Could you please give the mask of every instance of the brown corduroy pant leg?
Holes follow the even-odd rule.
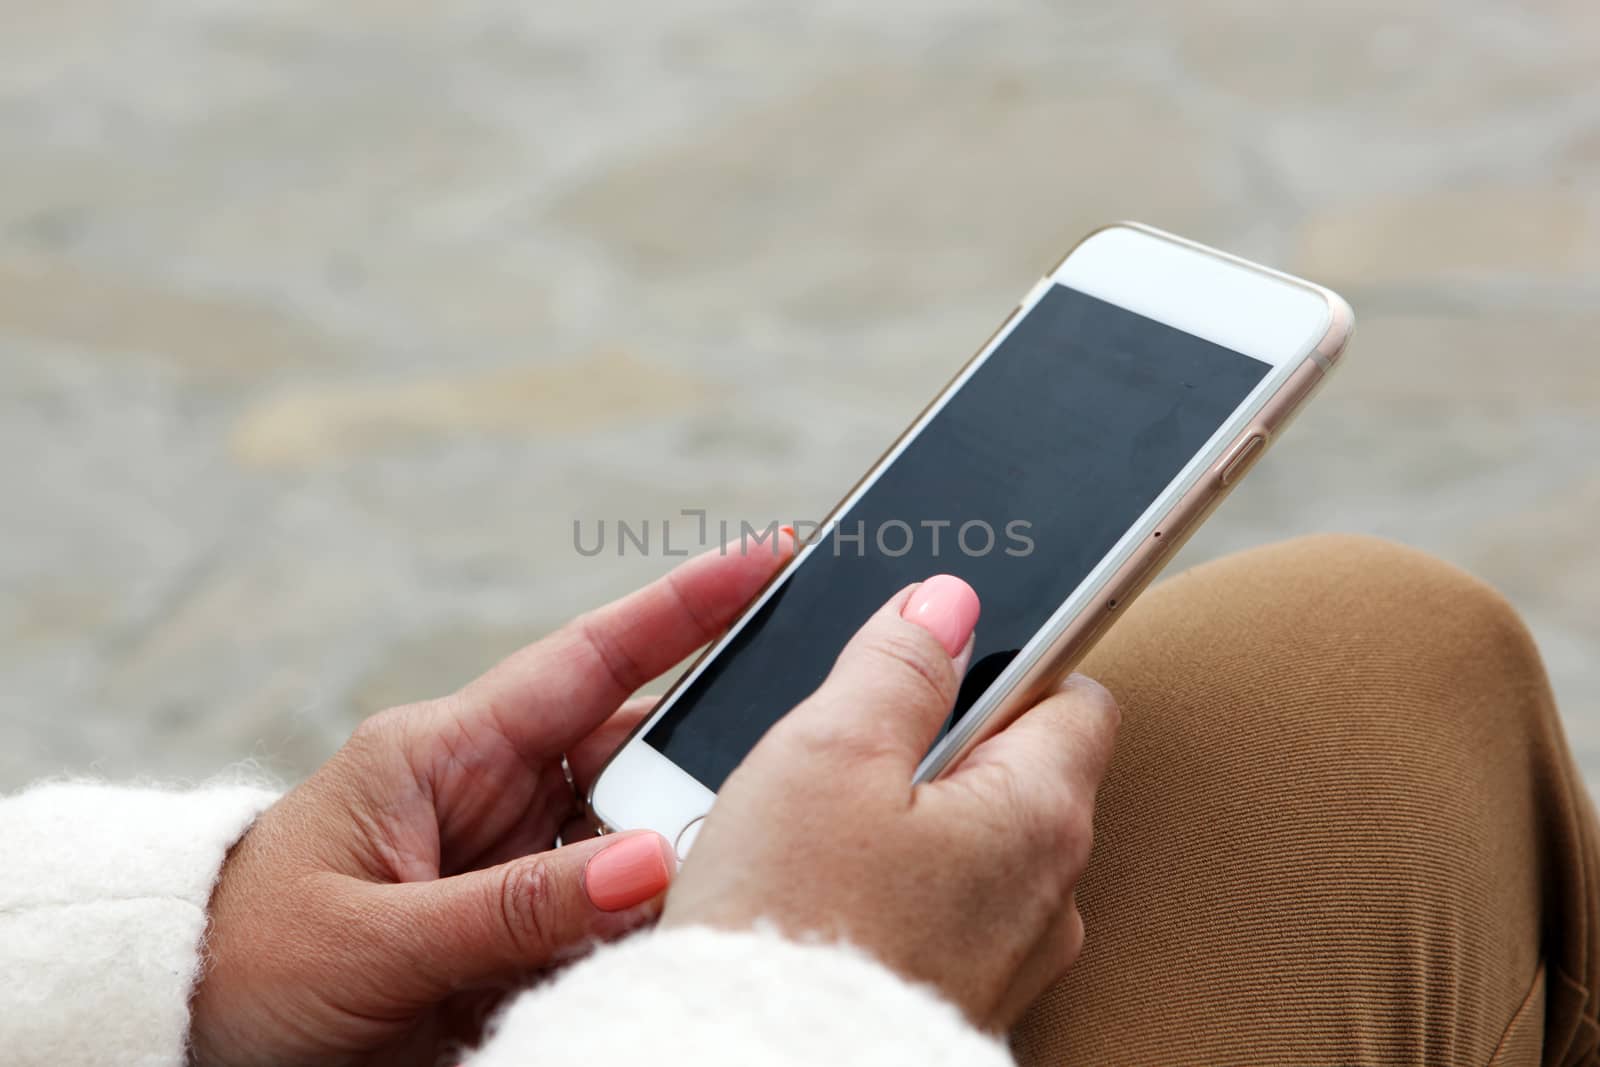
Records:
[[[1118,749],[1097,806],[1096,846],[1078,894],[1088,938],[1078,964],[1036,1004],[1013,1036],[1022,1064],[1561,1064],[1597,1062],[1597,993],[1600,989],[1600,856],[1593,808],[1570,758],[1537,652],[1513,611],[1492,590],[1452,567],[1400,546],[1362,538],[1318,537],[1269,547],[1201,566],[1153,588],[1120,620],[1083,667],[1118,696],[1124,714]]]

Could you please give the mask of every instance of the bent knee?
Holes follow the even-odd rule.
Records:
[[[1317,534],[1262,548],[1257,566],[1282,574],[1285,587],[1302,589],[1309,602],[1323,610],[1341,608],[1329,617],[1330,623],[1359,624],[1370,632],[1391,633],[1395,640],[1412,647],[1439,647],[1455,656],[1470,655],[1538,660],[1535,647],[1520,614],[1498,590],[1457,566],[1411,546],[1373,536],[1349,534]],[[1250,562],[1256,554],[1247,552],[1233,559]]]
[[[1153,588],[1106,637],[1082,668],[1105,681],[1120,698],[1138,696],[1138,703],[1168,702],[1165,694],[1185,692],[1187,701],[1228,704],[1242,717],[1293,705],[1312,717],[1340,717],[1356,702],[1371,702],[1404,717],[1427,707],[1459,733],[1473,717],[1502,721],[1507,708],[1533,706],[1517,695],[1545,690],[1544,672],[1537,650],[1518,614],[1497,591],[1459,568],[1413,548],[1369,536],[1323,534],[1268,545],[1205,563]]]

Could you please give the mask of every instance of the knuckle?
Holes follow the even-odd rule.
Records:
[[[510,943],[523,959],[538,959],[549,955],[554,949],[552,934],[555,925],[552,914],[559,901],[558,887],[548,864],[537,858],[510,865],[499,880],[498,901],[500,916]]]
[[[1005,808],[1010,812],[1010,820],[1018,829],[1028,852],[1053,858],[1059,854],[1065,836],[1064,823],[1064,802],[1056,791],[1044,788],[1037,782],[1026,781],[1017,773],[1009,771],[1003,775],[1006,798]]]
[[[1086,942],[1086,927],[1080,911],[1075,903],[1069,908],[1061,948],[1065,957],[1062,969],[1063,972],[1075,962],[1081,953]]]
[[[420,710],[418,706],[401,706],[388,709],[369,716],[357,725],[341,751],[338,762],[345,766],[370,774],[374,768],[389,767],[396,754],[406,752]]]
[[[358,724],[351,737],[352,742],[361,745],[381,744],[391,739],[401,732],[409,710],[405,707],[395,707],[371,715]]]
[[[1053,843],[1056,854],[1064,866],[1070,878],[1075,879],[1086,866],[1093,845],[1094,833],[1092,807],[1080,801],[1070,801],[1063,806],[1055,821]]]
[[[371,775],[377,769],[393,769],[396,760],[403,760],[413,773],[418,773],[413,761],[419,750],[418,741],[432,735],[440,713],[439,702],[429,702],[393,707],[370,716],[357,725],[340,755],[347,765]]]
[[[384,745],[413,736],[420,731],[424,731],[440,718],[451,718],[455,713],[456,698],[442,698],[391,707],[371,715],[360,722],[352,733],[352,740],[368,745]]]
[[[1068,791],[1043,791],[1030,802],[1026,802],[1024,825],[1032,844],[1068,882],[1074,881],[1085,867],[1093,841],[1092,808],[1067,792]]]
[[[624,642],[620,641],[614,631],[614,625],[601,610],[592,610],[577,617],[564,628],[569,641],[586,650],[594,659],[605,675],[619,692],[630,694],[649,679],[649,674],[633,656]]]
[[[877,636],[869,647],[870,652],[885,663],[898,679],[918,691],[916,698],[945,703],[954,698],[955,674],[950,658],[931,636],[909,624]]]
[[[868,724],[859,722],[847,723],[817,716],[795,715],[781,721],[772,731],[773,738],[791,760],[798,753],[803,753],[807,759],[829,767],[857,765],[870,762],[889,754],[892,750],[886,739]]]
[[[1110,691],[1099,682],[1085,675],[1075,673],[1069,677],[1069,685],[1080,705],[1101,729],[1114,733],[1120,724],[1121,714],[1120,706]]]

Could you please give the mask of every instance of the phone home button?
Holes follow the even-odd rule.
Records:
[[[675,844],[676,853],[679,861],[683,862],[686,858],[705,821],[706,816],[702,815],[689,822],[678,835]]]

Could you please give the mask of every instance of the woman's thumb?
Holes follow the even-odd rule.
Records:
[[[609,940],[655,920],[677,864],[669,843],[658,834],[646,831],[592,839],[485,869],[434,881],[384,887],[402,914],[393,917],[408,927],[399,938],[414,947],[413,962],[446,991],[527,974],[581,953],[597,941]]]

